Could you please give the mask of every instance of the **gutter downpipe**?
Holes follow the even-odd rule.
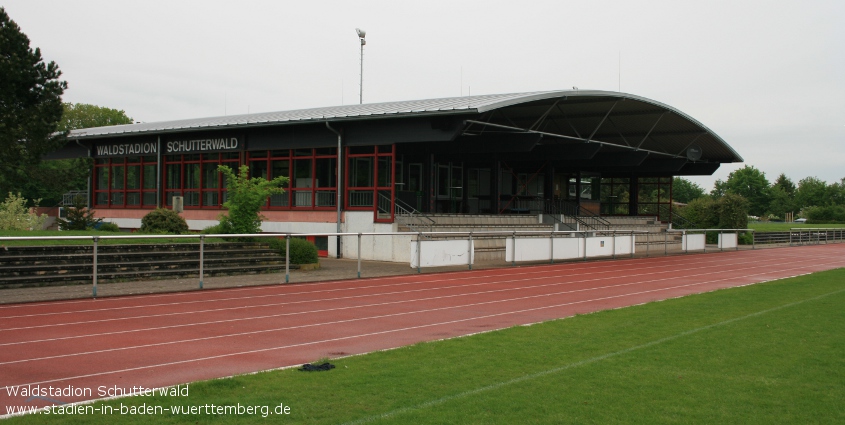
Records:
[[[331,127],[329,122],[327,120],[325,124],[328,129],[337,135],[337,187],[336,194],[337,192],[336,204],[337,208],[336,229],[336,233],[341,233],[341,194],[343,186],[342,183],[342,138],[341,133]],[[341,237],[339,234],[336,238],[336,258],[341,258]]]
[[[161,136],[157,136],[157,144],[156,148],[157,150],[156,173],[156,208],[160,208],[162,207],[161,203],[162,199],[161,182],[162,171],[161,167],[162,161],[162,155]]]

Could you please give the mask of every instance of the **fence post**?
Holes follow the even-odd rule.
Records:
[[[286,234],[286,242],[285,269],[285,283],[289,283],[289,279],[290,275],[289,272],[290,250],[290,233]]]
[[[417,249],[417,255],[418,265],[417,270],[418,274],[421,273],[421,246],[422,232],[418,232]]]
[[[755,250],[756,248],[756,232],[753,230],[751,230],[752,238],[752,250]]]
[[[587,232],[582,232],[583,236],[584,244],[584,254],[583,261],[587,261]]]
[[[362,235],[360,231],[357,236],[357,277],[360,278],[361,276],[361,237]]]
[[[93,299],[97,297],[97,283],[98,278],[97,274],[98,262],[98,241],[99,237],[94,235],[93,240],[93,267],[92,271],[93,283],[92,293]]]
[[[512,235],[512,266],[515,266],[515,259],[516,247],[515,234],[516,232],[514,231]]]
[[[554,231],[553,229],[550,233],[550,264],[554,264]]]
[[[668,228],[664,233],[664,255],[667,256],[668,254]]]
[[[472,270],[472,260],[473,254],[472,256],[473,250],[473,238],[472,231],[469,232],[468,251],[468,266],[469,270]]]
[[[616,237],[617,233],[616,230],[613,230],[612,237],[612,258],[615,259],[616,259],[615,245],[616,245]]]
[[[631,258],[634,258],[635,244],[635,236],[633,228],[631,231]],[[647,257],[648,255],[648,246],[647,248]]]
[[[200,240],[199,263],[199,289],[203,289],[204,267],[204,243],[205,235],[200,235]]]

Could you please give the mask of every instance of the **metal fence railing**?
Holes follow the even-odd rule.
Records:
[[[646,256],[674,253],[738,250],[743,242],[751,242],[742,249],[756,249],[755,238],[740,237],[746,234],[755,234],[753,229],[684,229],[659,232],[640,230],[541,231],[534,230],[512,231],[432,232],[421,231],[378,233],[276,233],[224,235],[136,235],[126,234],[87,236],[0,237],[0,241],[34,241],[87,240],[93,244],[92,296],[97,297],[98,277],[97,273],[98,247],[101,241],[118,239],[130,242],[134,239],[191,239],[199,241],[199,288],[203,289],[205,240],[209,238],[285,238],[288,249],[292,237],[337,237],[344,241],[344,255],[351,258],[357,257],[357,277],[361,277],[362,258],[369,255],[362,252],[362,237],[383,238],[400,238],[390,244],[395,249],[408,243],[417,245],[416,256],[421,254],[420,244],[440,240],[465,240],[467,244],[457,243],[458,247],[468,253],[466,264],[471,270],[474,256],[479,248],[474,243],[494,239],[504,247],[511,240],[513,252],[517,250],[517,238],[527,242],[534,240],[533,246],[549,250],[547,260],[553,263],[560,254],[553,251],[558,239],[571,238],[579,240],[575,245],[569,240],[565,246],[583,246],[583,259],[587,260],[587,242],[604,238],[611,248],[607,257],[616,257],[618,252],[633,255]],[[834,243],[845,241],[845,229],[812,229],[802,228],[791,231],[790,245]],[[290,259],[286,258],[284,268],[285,274],[284,283],[290,283]],[[515,254],[512,260],[504,258],[492,261],[517,262]],[[416,266],[418,273],[421,262],[417,257]],[[408,249],[408,259],[413,251],[408,244]],[[620,243],[625,250],[616,250]],[[548,243],[542,242],[537,239],[547,239]],[[577,259],[569,255],[568,260]],[[719,240],[714,244],[714,238]],[[354,240],[355,245],[349,245]]]
[[[817,244],[841,242],[845,241],[845,228],[791,228],[789,234],[789,246],[796,245]]]

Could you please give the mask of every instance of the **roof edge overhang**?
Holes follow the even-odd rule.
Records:
[[[117,137],[150,136],[179,133],[246,129],[264,127],[299,125],[328,122],[335,123],[369,121],[412,117],[417,118],[463,115],[471,117],[511,106],[552,99],[578,99],[601,98],[621,100],[631,100],[647,104],[679,116],[706,132],[727,149],[733,157],[728,162],[743,162],[742,157],[723,139],[705,125],[683,112],[666,104],[640,96],[619,92],[596,90],[561,90],[506,94],[482,95],[436,99],[353,105],[217,117],[80,129],[71,131],[67,138],[74,141],[82,141]]]

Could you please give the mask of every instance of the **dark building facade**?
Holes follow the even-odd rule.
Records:
[[[478,96],[357,105],[73,130],[68,145],[52,157],[91,157],[95,161],[89,189],[90,203],[99,216],[124,228],[139,228],[141,219],[151,208],[172,207],[174,198],[184,202],[183,215],[194,230],[215,224],[226,196],[226,184],[216,167],[249,165],[251,175],[272,178],[283,176],[290,178],[285,194],[269,197],[263,211],[265,231],[294,232],[364,232],[393,230],[396,214],[412,212],[464,214],[554,214],[647,215],[668,221],[671,211],[671,184],[673,176],[710,175],[722,164],[743,160],[725,141],[698,121],[671,107],[649,99],[617,92],[574,90]],[[330,255],[337,253],[333,242],[323,242]]]

